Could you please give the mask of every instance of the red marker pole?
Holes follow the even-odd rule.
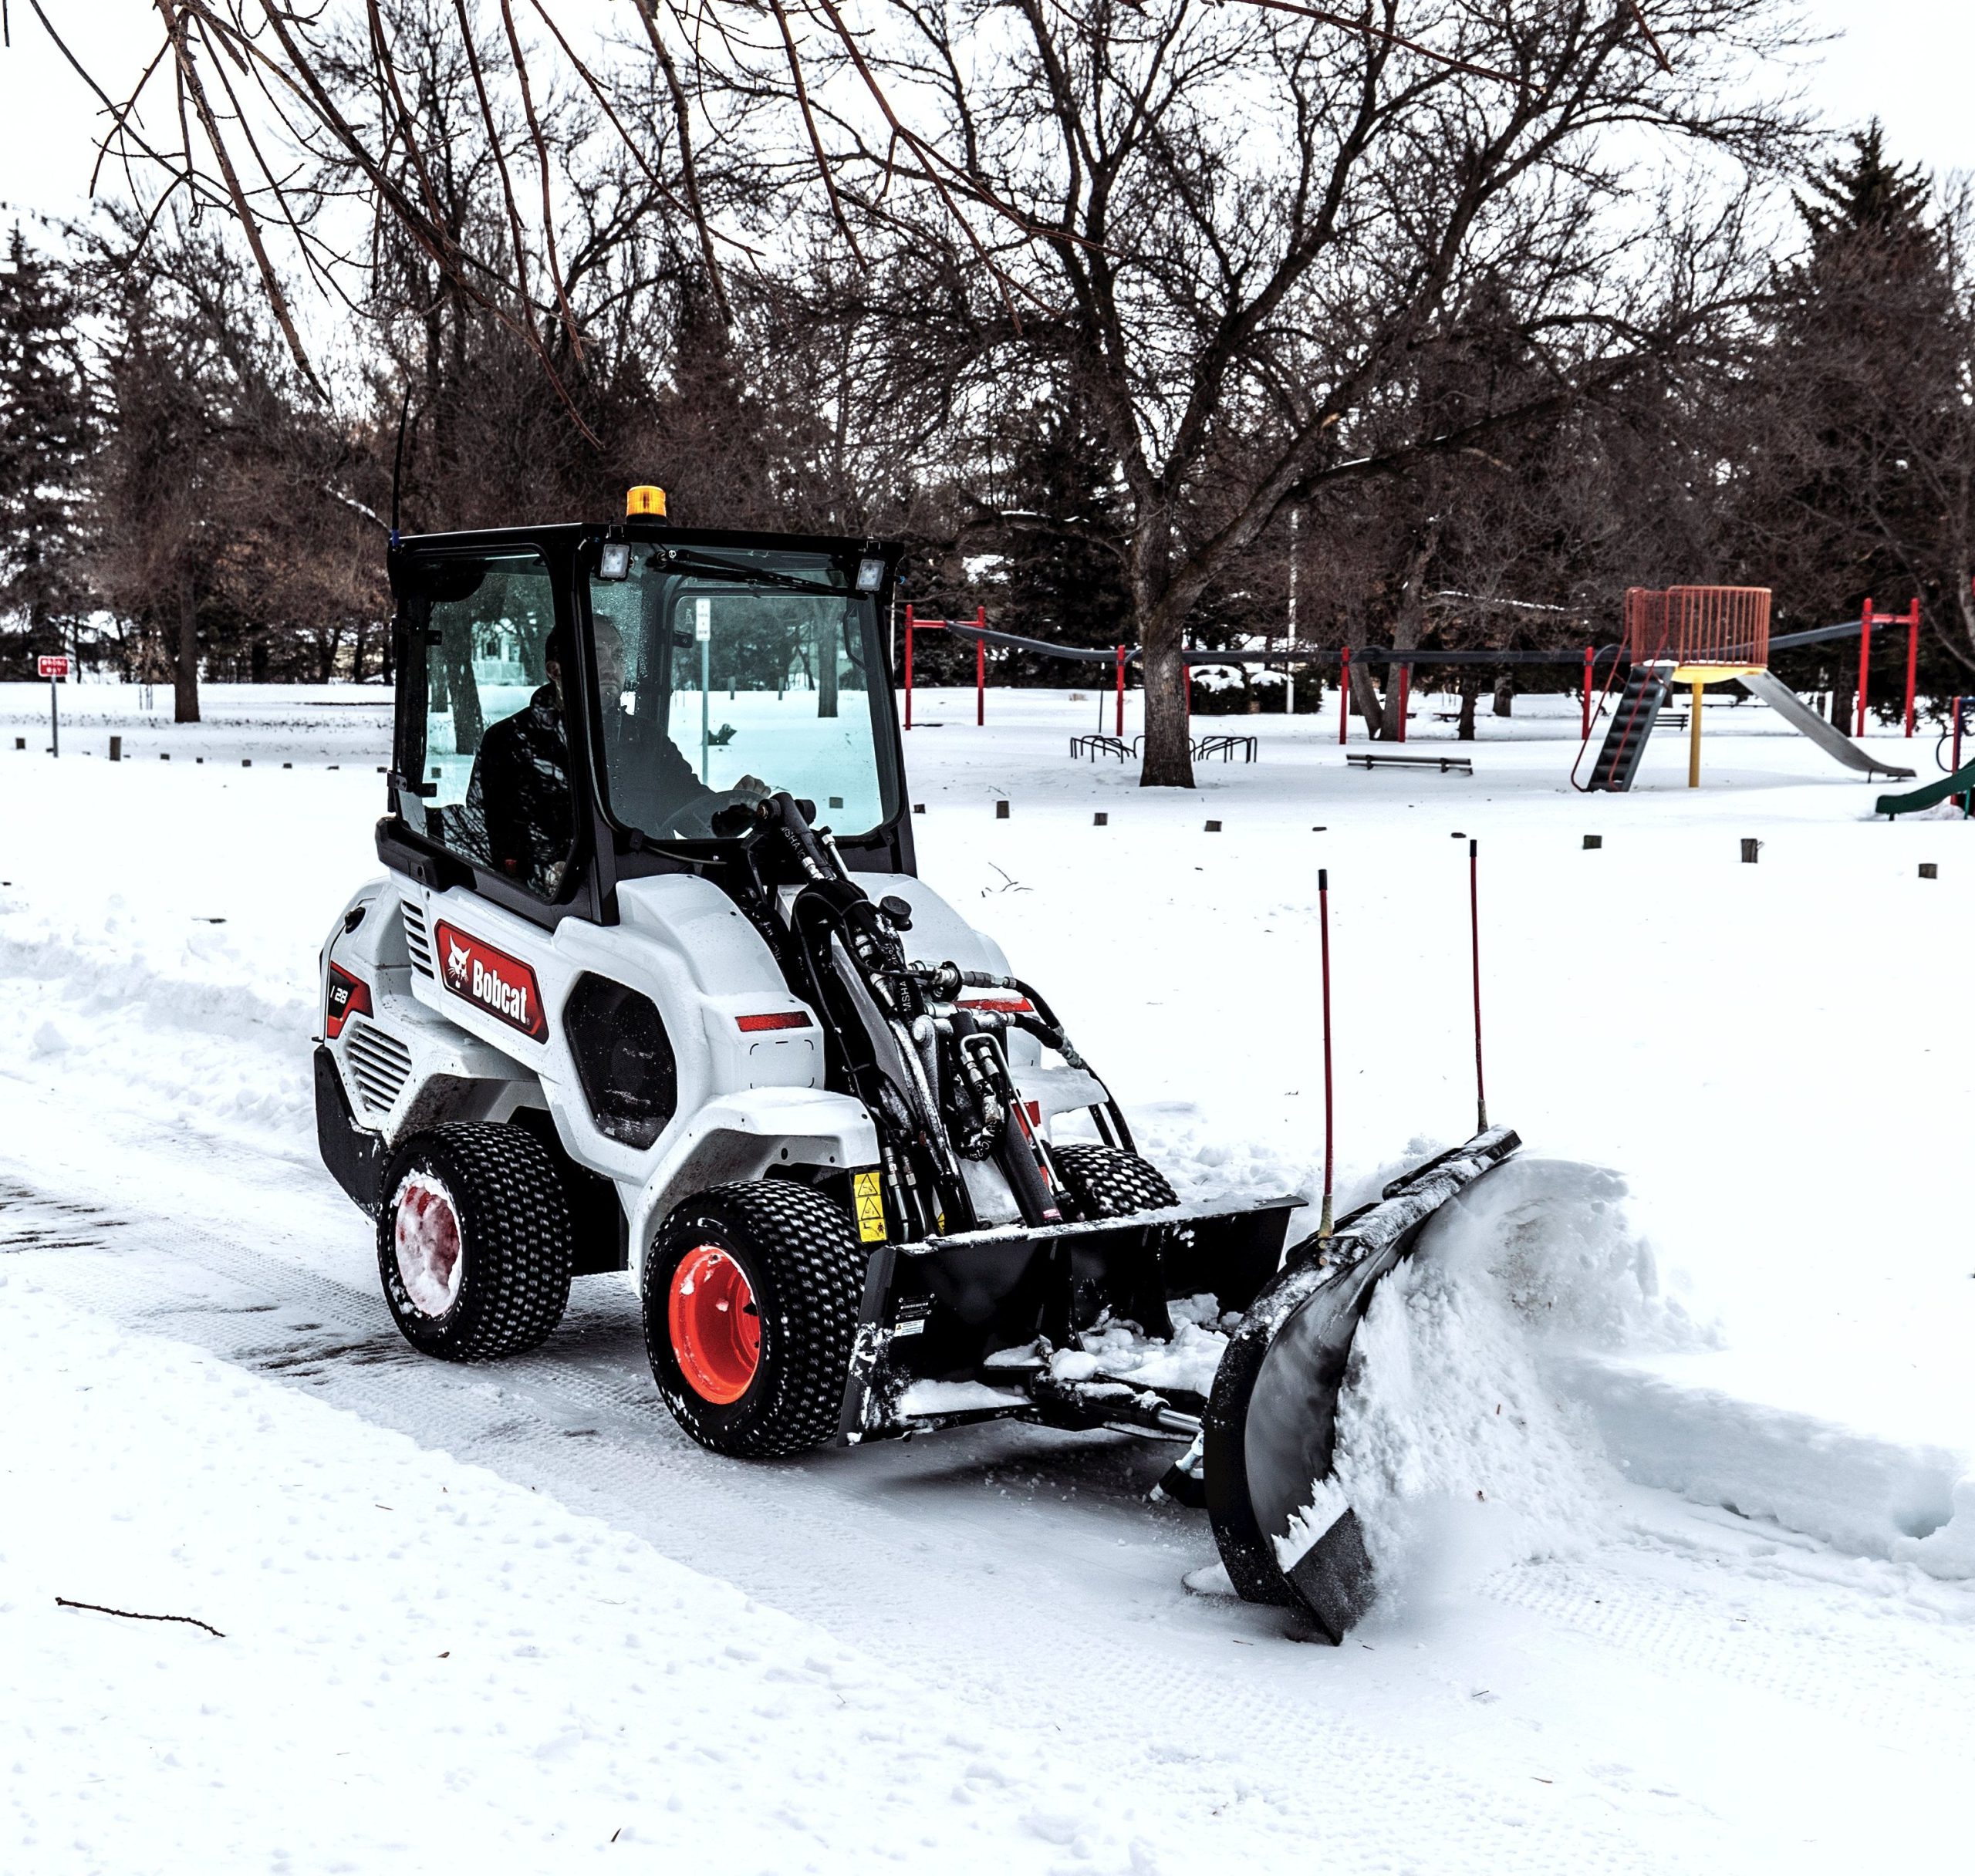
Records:
[[[1116,735],[1122,741],[1124,724],[1126,681],[1126,647],[1121,644],[1116,646]]]
[[[905,700],[904,727],[908,731],[913,726],[913,713],[914,613],[913,606],[909,602],[906,609],[904,667],[903,670]]]
[[[1410,664],[1407,663],[1399,666],[1399,679],[1398,690],[1398,724],[1396,740],[1403,744],[1406,740],[1407,722],[1410,704]]]
[[[1869,596],[1866,597],[1862,612],[1862,628],[1854,737],[1862,738],[1865,731],[1871,634],[1873,620],[1872,603]]]
[[[1341,650],[1339,744],[1347,742],[1349,694],[1350,650],[1347,645]]]
[[[1918,633],[1919,619],[1919,602],[1916,596],[1910,606],[1908,617],[1909,635],[1907,652],[1905,720],[1905,735],[1909,739],[1914,735]]]
[[[1318,869],[1325,1113],[1324,1182],[1318,1237],[1320,1241],[1331,1237],[1333,1225],[1332,1188],[1334,1156],[1332,1053],[1330,985],[1330,949],[1328,909],[1327,869]]]
[[[977,727],[984,726],[985,653],[985,637],[977,636]]]
[[[1588,742],[1591,733],[1592,692],[1594,674],[1594,649],[1586,646],[1584,654],[1584,669],[1582,713],[1582,741]]]
[[[1470,925],[1477,1108],[1477,1132],[1486,1132],[1488,1128],[1484,1078],[1481,1011],[1481,987],[1479,958],[1478,885],[1478,840],[1470,839]]]

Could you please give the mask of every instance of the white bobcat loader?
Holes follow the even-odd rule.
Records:
[[[638,491],[624,524],[521,528],[393,540],[399,684],[390,810],[376,831],[385,875],[352,899],[325,945],[316,1098],[322,1159],[376,1226],[384,1297],[408,1341],[452,1361],[511,1356],[551,1335],[577,1276],[635,1270],[653,1374],[681,1427],[717,1453],[768,1457],[994,1417],[1130,1429],[1183,1446],[1166,1489],[1207,1509],[1235,1588],[1251,1599],[1303,1605],[1335,1641],[1367,1604],[1371,1573],[1349,1511],[1298,1555],[1287,1536],[1330,1465],[1337,1394],[1365,1300],[1436,1206],[1515,1149],[1500,1129],[1423,1169],[1328,1237],[1284,1250],[1296,1200],[1181,1206],[1044,997],[916,873],[900,741],[880,629],[897,551],[871,541],[670,528],[656,491]],[[1089,1349],[1178,1344],[1197,1349],[1237,1321],[1213,1372],[1169,1363],[1173,1385],[1108,1370]]]

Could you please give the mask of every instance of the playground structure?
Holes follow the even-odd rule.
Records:
[[[1572,784],[1590,791],[1626,791],[1632,786],[1646,747],[1669,697],[1677,687],[1690,691],[1688,786],[1700,787],[1704,691],[1711,684],[1734,680],[1841,763],[1864,774],[1911,779],[1913,769],[1876,758],[1810,708],[1768,670],[1771,592],[1766,587],[1681,586],[1659,590],[1632,587],[1626,592],[1622,657],[1612,663],[1607,692],[1622,664],[1627,674],[1587,784]],[[1869,598],[1862,608],[1855,734],[1864,734],[1872,631],[1903,623],[1908,629],[1905,734],[1913,735],[1919,619],[1917,598],[1903,616],[1875,612]],[[1587,649],[1582,758],[1595,717],[1589,700],[1593,654]],[[1832,634],[1794,634],[1796,643]]]
[[[1838,762],[1865,776],[1911,780],[1913,769],[1877,757],[1805,703],[1767,668],[1771,652],[1859,638],[1856,689],[1851,710],[1855,737],[1864,734],[1874,633],[1904,628],[1906,639],[1903,730],[1909,740],[1915,734],[1919,606],[1916,598],[1902,613],[1884,611],[1866,599],[1858,620],[1771,637],[1770,589],[1700,585],[1627,590],[1623,637],[1618,644],[1582,647],[1582,745],[1570,778],[1582,791],[1626,791],[1632,787],[1646,745],[1676,687],[1691,693],[1684,726],[1689,733],[1689,786],[1699,786],[1703,697],[1708,686],[1734,680]],[[1197,667],[1331,666],[1338,672],[1339,745],[1349,742],[1352,664],[1384,666],[1394,734],[1389,740],[1404,743],[1413,668],[1575,664],[1579,653],[1503,648],[1457,650],[1376,646],[1330,647],[1291,643],[1258,649],[1181,649],[1180,661],[1190,673]],[[976,727],[984,727],[989,646],[1112,669],[1114,697],[1112,731],[1104,734],[1102,693],[1096,734],[1072,739],[1072,757],[1123,756],[1128,665],[1142,656],[1137,646],[1070,647],[988,627],[984,606],[970,619],[923,618],[909,604],[904,609],[903,727],[914,727],[914,653],[917,633],[934,629],[972,638],[975,643]],[[1615,685],[1619,690],[1588,784],[1576,778]],[[1596,688],[1599,665],[1606,669],[1603,690]]]
[[[1903,794],[1883,794],[1876,800],[1875,812],[1891,819],[1902,815],[1923,811],[1950,798],[1960,801],[1963,818],[1975,817],[1975,762],[1963,763],[1966,710],[1975,700],[1958,696],[1953,699],[1947,726],[1936,744],[1936,763],[1948,773],[1941,779]]]

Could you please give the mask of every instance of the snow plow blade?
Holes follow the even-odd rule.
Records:
[[[1203,1469],[1207,1509],[1220,1554],[1236,1592],[1246,1601],[1301,1608],[1329,1642],[1336,1645],[1371,1607],[1376,1587],[1359,1520],[1349,1506],[1332,1505],[1329,1522],[1297,1554],[1291,1527],[1319,1523],[1319,1485],[1332,1473],[1339,1395],[1347,1377],[1352,1340],[1378,1282],[1413,1250],[1425,1225],[1443,1206],[1518,1150],[1521,1140],[1508,1129],[1491,1129],[1388,1185],[1381,1199],[1342,1219],[1327,1242],[1311,1238],[1291,1252],[1284,1267],[1248,1309],[1220,1363],[1203,1424]]]

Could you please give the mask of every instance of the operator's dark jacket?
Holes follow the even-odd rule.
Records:
[[[575,827],[567,744],[560,700],[553,684],[544,684],[524,708],[485,731],[465,797],[466,822],[481,835],[488,864],[538,892],[552,894],[559,880],[555,869],[570,854]],[[707,792],[670,738],[661,734],[651,739],[655,746],[644,790],[667,815],[687,799]],[[634,778],[613,774],[613,801],[620,817],[657,831],[663,825],[659,813],[640,811],[645,805],[615,798]],[[617,770],[616,722],[606,721],[607,772]]]

